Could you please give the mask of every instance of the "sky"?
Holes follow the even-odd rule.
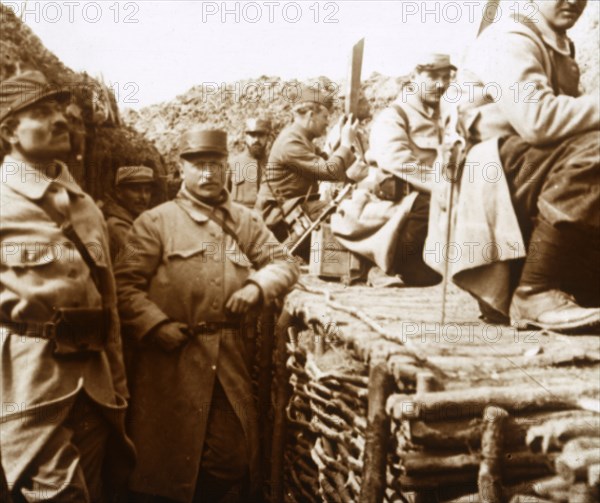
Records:
[[[475,37],[486,4],[486,0],[304,1],[132,1],[4,1],[66,65],[77,71],[86,71],[94,77],[100,76],[115,90],[120,106],[137,108],[172,99],[196,84],[229,82],[264,75],[303,79],[324,75],[336,81],[346,76],[351,46],[365,36],[363,79],[375,71],[388,75],[404,75],[413,67],[420,54],[427,52],[446,52],[458,61],[466,44]],[[502,0],[504,11],[521,8],[522,0]]]

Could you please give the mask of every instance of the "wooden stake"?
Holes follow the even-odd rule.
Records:
[[[363,482],[359,499],[359,503],[379,503],[383,501],[386,485],[387,453],[391,434],[390,429],[390,418],[386,413],[385,408],[386,402],[393,389],[394,382],[387,370],[386,362],[380,361],[371,363],[369,382],[368,425],[366,432],[366,440],[364,452],[364,459],[362,477]]]
[[[487,422],[482,437],[482,459],[479,470],[478,481],[479,496],[482,503],[503,503],[502,475],[502,455],[504,440],[504,424],[509,417],[507,412],[501,408],[493,407],[487,407],[484,414],[484,418]]]
[[[284,310],[281,314],[277,322],[274,333],[276,341],[277,358],[275,364],[275,377],[277,385],[274,409],[273,438],[271,456],[271,503],[280,503],[284,502],[284,456],[286,435],[287,431],[286,424],[286,409],[291,393],[286,366],[287,356],[287,350],[286,346],[288,329],[293,323],[293,318],[291,314]]]

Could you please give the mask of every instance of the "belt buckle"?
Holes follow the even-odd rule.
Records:
[[[41,334],[44,339],[53,340],[56,338],[56,324],[57,323],[49,321],[51,322],[44,322],[42,330],[42,334]]]
[[[219,329],[218,324],[213,322],[200,322],[194,327],[193,332],[196,335],[207,335],[216,333]]]
[[[205,329],[207,333],[214,333],[218,332],[220,327],[218,323],[212,322],[207,322],[203,325],[205,325]]]

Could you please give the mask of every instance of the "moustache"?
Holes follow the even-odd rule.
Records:
[[[579,14],[582,10],[580,7],[572,5],[568,5],[563,7],[560,9],[560,12],[575,14]]]
[[[61,135],[69,132],[69,130],[68,126],[66,122],[58,122],[53,125],[52,132],[53,136],[59,136]]]

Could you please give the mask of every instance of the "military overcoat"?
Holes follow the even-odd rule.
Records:
[[[249,281],[259,285],[265,304],[284,296],[298,278],[298,267],[293,258],[285,256],[283,248],[254,211],[229,201],[219,206],[218,211],[239,237],[239,244],[204,212],[213,210],[198,201],[182,189],[176,199],[158,206],[142,214],[134,223],[128,245],[130,253],[116,264],[120,314],[138,343],[132,388],[130,431],[140,456],[130,485],[135,491],[163,496],[185,503],[192,499],[201,462],[215,379],[219,380],[244,429],[251,460],[251,475],[255,476],[257,468],[257,421],[248,368],[245,341],[239,333],[224,329],[214,333],[192,337],[185,345],[172,352],[166,352],[147,339],[148,332],[159,323],[172,319],[193,328],[204,322],[225,322],[233,320],[225,311],[226,300]]]

